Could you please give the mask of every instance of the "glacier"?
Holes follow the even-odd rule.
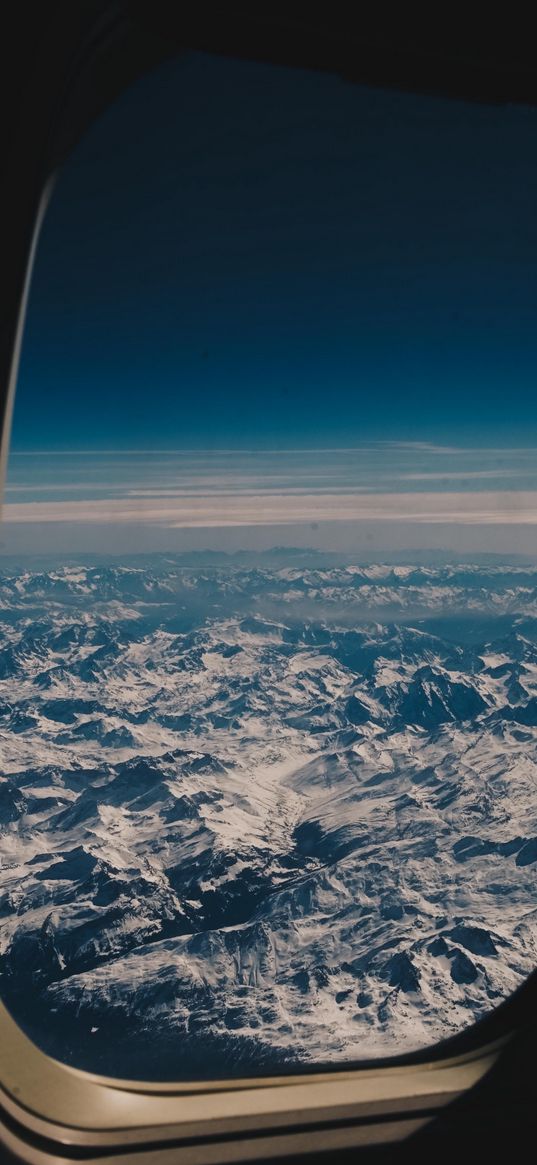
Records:
[[[5,569],[0,574],[0,965],[2,998],[25,1030],[50,1054],[92,1072],[159,1080],[234,1076],[380,1057],[430,1045],[467,1027],[511,994],[537,963],[537,570],[530,565],[489,563],[366,565],[308,560],[288,565],[278,555],[247,563],[223,556],[186,565],[179,556],[154,555],[148,560]]]

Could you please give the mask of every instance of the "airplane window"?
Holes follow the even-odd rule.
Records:
[[[537,963],[537,404],[536,121],[525,107],[475,105],[353,85],[337,77],[188,53],[140,80],[94,124],[61,173],[42,229],[24,339],[3,518],[0,581],[0,874],[2,999],[39,1046],[75,1066],[114,1075],[160,1080],[240,1076],[375,1058],[424,1047],[466,1028],[508,996]]]

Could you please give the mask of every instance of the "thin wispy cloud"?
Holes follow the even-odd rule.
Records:
[[[265,447],[261,445],[248,447],[168,447],[98,448],[67,448],[11,449],[9,458],[62,457],[108,457],[151,456],[189,458],[223,456],[229,457],[299,454],[347,454],[385,450],[412,451],[435,454],[480,456],[489,454],[498,455],[537,454],[537,446],[510,446],[446,445],[423,441],[372,440],[355,445],[327,445]]]
[[[436,481],[457,480],[461,481],[476,480],[488,480],[519,478],[521,474],[521,469],[498,469],[467,471],[463,469],[456,471],[443,471],[416,473],[408,473],[394,474],[393,479],[400,481]],[[534,470],[537,477],[537,464]]]

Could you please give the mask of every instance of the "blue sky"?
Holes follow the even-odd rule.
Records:
[[[189,54],[142,80],[93,126],[60,175],[40,241],[24,345],[13,433],[13,448],[284,448],[358,444],[368,440],[424,440],[465,445],[537,444],[537,113],[524,108],[490,107],[362,88],[328,76]]]
[[[95,123],[60,174],[40,238],[22,354],[5,506],[4,547],[140,547],[316,545],[441,546],[535,552],[537,523],[537,114],[531,109],[468,104],[353,86],[337,78],[189,54],[140,81]]]

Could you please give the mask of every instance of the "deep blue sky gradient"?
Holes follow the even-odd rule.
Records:
[[[472,105],[353,86],[333,77],[190,55],[168,64],[133,87],[90,130],[59,177],[39,246],[22,358],[13,434],[13,449],[316,447],[381,439],[442,441],[463,444],[537,444],[537,114],[529,109]]]

